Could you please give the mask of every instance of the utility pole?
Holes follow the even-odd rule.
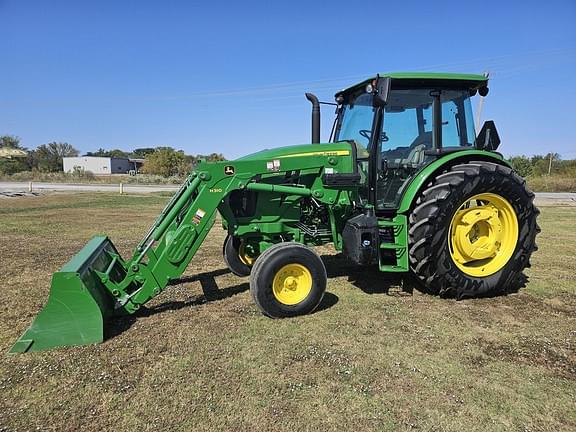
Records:
[[[552,151],[549,155],[549,164],[548,173],[549,177],[551,175],[551,171],[552,161],[553,154]]]

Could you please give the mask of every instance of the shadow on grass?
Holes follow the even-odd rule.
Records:
[[[341,254],[336,255],[326,255],[322,256],[329,278],[347,276],[349,282],[363,291],[368,294],[392,294],[389,289],[394,288],[394,294],[400,293],[398,289],[403,293],[410,296],[415,290],[426,294],[427,292],[411,273],[388,273],[380,271],[377,265],[371,266],[358,266],[352,263]],[[476,292],[461,294],[459,295],[453,291],[449,291],[439,294],[442,298],[455,298],[456,300],[489,298],[502,297],[511,294],[516,294],[522,288],[526,287],[529,278],[523,273],[514,280],[508,283],[506,288],[498,289],[487,292]]]
[[[326,291],[321,302],[318,306],[311,314],[315,314],[329,309],[338,303],[339,299],[339,297],[338,296],[334,294]]]
[[[413,278],[409,274],[397,273],[389,273],[381,272],[377,265],[369,266],[359,266],[352,263],[341,254],[336,255],[324,255],[321,257],[325,265],[327,272],[329,278],[343,277],[347,277],[350,283],[368,294],[389,294],[392,287],[400,287],[402,291],[408,294],[412,293],[414,289],[419,289]]]
[[[172,286],[199,281],[203,291],[203,295],[189,300],[181,301],[170,301],[157,305],[148,307],[144,306],[134,315],[113,318],[108,325],[107,330],[106,339],[110,339],[122,333],[130,328],[136,321],[140,317],[147,317],[168,311],[172,311],[195,306],[224,299],[249,290],[249,283],[246,281],[236,285],[219,290],[215,277],[230,273],[229,269],[219,269],[214,271],[202,273],[196,275],[183,277],[170,282],[168,286]]]
[[[204,295],[189,300],[181,301],[171,301],[148,307],[142,307],[135,315],[115,318],[108,324],[106,340],[112,338],[122,333],[131,327],[138,317],[147,317],[162,313],[200,305],[210,302],[219,301],[249,290],[249,284],[247,279],[241,279],[241,283],[230,287],[220,289],[216,281],[216,277],[230,273],[229,269],[225,268],[212,271],[184,277],[172,281],[168,284],[172,286],[199,281]],[[341,255],[325,255],[321,257],[325,265],[328,278],[342,277],[347,276],[349,282],[368,294],[389,294],[391,287],[401,287],[403,292],[411,293],[415,287],[413,280],[408,276],[400,274],[380,272],[377,266],[361,267],[353,264]],[[338,303],[339,299],[337,295],[326,292],[321,303],[313,313],[318,313],[331,308]]]

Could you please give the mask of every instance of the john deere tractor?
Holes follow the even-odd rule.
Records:
[[[494,122],[487,121],[476,135],[470,100],[476,93],[483,97],[488,94],[487,79],[484,75],[421,73],[395,73],[378,75],[335,94],[336,117],[329,143],[320,143],[320,101],[312,94],[305,95],[312,103],[312,144],[269,149],[231,161],[199,164],[164,209],[129,258],[122,258],[108,237],[96,236],[53,277],[49,300],[30,327],[13,346],[12,352],[37,351],[59,346],[88,344],[103,341],[106,320],[113,316],[133,313],[164,290],[171,280],[181,277],[220,213],[227,236],[223,249],[224,260],[232,272],[241,277],[250,277],[250,291],[260,311],[273,319],[311,313],[321,302],[327,285],[326,267],[312,247],[329,243],[358,266],[378,266],[381,272],[411,273],[427,293],[461,298],[516,291],[523,282],[523,272],[535,247],[537,209],[523,179],[517,175],[497,151],[500,141]]]

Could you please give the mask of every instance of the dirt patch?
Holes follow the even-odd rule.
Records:
[[[506,343],[499,342],[482,339],[476,341],[485,355],[498,360],[513,363],[519,363],[532,366],[540,366],[546,368],[556,376],[572,380],[576,380],[576,331],[572,331],[562,340],[553,340],[549,338],[540,338],[532,336],[521,336],[517,339]]]

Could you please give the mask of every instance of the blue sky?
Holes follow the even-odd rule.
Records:
[[[492,79],[482,118],[495,120],[503,142],[500,150],[507,154],[559,153],[566,158],[576,158],[576,84],[576,1],[570,0],[507,2],[425,1],[421,2],[347,1],[228,2],[160,1],[52,1],[0,0],[0,134],[16,134],[29,149],[51,141],[67,141],[85,153],[101,147],[126,149],[166,145],[194,153],[222,152],[230,159],[265,148],[309,142],[310,136],[310,106],[302,94],[310,90],[324,100],[333,101],[334,91],[381,71],[440,71],[481,73],[489,70]],[[323,109],[323,139],[327,140],[334,113],[330,107]]]

